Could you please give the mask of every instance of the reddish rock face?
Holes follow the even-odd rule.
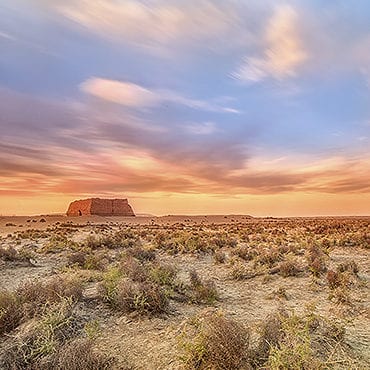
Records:
[[[111,199],[89,198],[91,199],[77,200],[70,204],[67,212],[67,216],[97,215],[106,216],[135,216],[132,208],[129,204],[127,199]]]

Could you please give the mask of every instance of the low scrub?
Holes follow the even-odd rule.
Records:
[[[95,370],[110,369],[113,363],[113,359],[97,353],[93,349],[93,340],[82,337],[84,325],[84,320],[75,314],[73,300],[70,298],[64,298],[63,300],[46,308],[39,319],[34,319],[27,322],[12,340],[8,342],[0,356],[0,368],[6,370],[20,370],[24,369],[35,370],[78,370],[82,369]]]
[[[36,281],[27,282],[20,286],[13,292],[6,291],[0,292],[0,333],[9,332],[18,326],[21,322],[38,314],[48,305],[62,301],[65,298],[69,298],[74,301],[81,299],[82,295],[82,285],[80,281],[75,279],[56,277],[46,282]]]
[[[168,297],[165,290],[159,285],[147,279],[141,280],[133,280],[123,276],[121,271],[118,269],[110,269],[105,275],[99,286],[99,294],[102,300],[110,305],[114,309],[124,312],[131,312],[135,311],[141,314],[156,314],[165,312],[168,306]]]
[[[210,280],[202,280],[194,270],[189,272],[190,278],[190,301],[194,303],[198,303],[213,304],[219,299],[219,295],[216,286],[214,282]]]
[[[185,325],[179,339],[179,344],[182,355],[180,358],[186,369],[207,369],[220,370],[233,369],[237,370],[246,369],[251,369],[248,359],[249,330],[238,323],[230,319],[219,313],[206,313],[188,321]]]
[[[163,289],[157,285],[146,282],[135,282],[128,280],[122,280],[117,289],[117,293],[113,301],[114,308],[123,312],[131,312],[135,311],[141,314],[157,314],[165,312],[168,306],[168,298]]]
[[[283,277],[296,276],[301,272],[303,271],[297,259],[292,256],[288,255],[284,261],[280,262],[278,266],[279,272],[279,274],[283,276]]]
[[[308,266],[309,271],[315,276],[319,276],[326,272],[327,271],[327,267],[326,262],[328,258],[328,256],[326,252],[321,248],[317,245],[312,245],[307,249],[306,258]]]

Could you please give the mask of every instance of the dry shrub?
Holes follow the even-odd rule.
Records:
[[[121,262],[120,267],[123,273],[129,278],[134,281],[140,282],[144,282],[148,280],[149,275],[148,274],[148,269],[142,264],[135,259],[130,256],[129,257],[125,257]]]
[[[350,278],[350,274],[347,272],[336,272],[330,269],[327,273],[327,281],[330,289],[335,289],[340,287],[344,288],[348,287],[351,283]]]
[[[182,352],[181,359],[187,369],[211,369],[215,370],[246,369],[251,369],[248,359],[249,334],[249,330],[233,320],[229,319],[218,313],[210,313],[193,319],[186,324],[179,339],[180,348]]]
[[[105,254],[103,250],[98,252],[92,253],[87,255],[83,268],[91,270],[100,270],[100,271],[104,270],[109,263],[109,261],[106,256],[106,252]]]
[[[100,248],[102,246],[102,242],[101,238],[100,238],[95,235],[90,235],[85,239],[84,243],[88,248],[92,250]]]
[[[270,350],[272,346],[276,346],[282,339],[284,335],[282,324],[283,319],[286,318],[287,314],[284,310],[281,310],[268,316],[264,321],[258,328],[259,334],[259,339],[256,347],[253,351],[253,361],[254,365],[261,365],[266,362],[269,356]]]
[[[82,338],[78,338],[62,346],[54,356],[52,363],[49,367],[43,369],[48,370],[100,370],[111,369],[114,363],[114,359],[93,350],[93,340]]]
[[[117,293],[113,302],[113,307],[123,312],[131,312],[135,311],[141,314],[158,314],[166,311],[168,304],[168,299],[164,291],[158,285],[146,282],[134,282],[129,280],[125,280],[120,282],[117,289]]]
[[[237,256],[246,261],[249,261],[253,259],[259,253],[254,249],[249,247],[243,246],[239,246],[241,247],[234,248],[231,252],[232,254]]]
[[[150,250],[142,248],[143,247],[134,247],[136,248],[131,248],[127,250],[127,254],[137,259],[142,262],[149,261],[153,261],[156,257],[155,251]]]
[[[233,265],[232,265],[230,273],[230,278],[236,280],[245,280],[250,279],[257,276],[258,274],[257,272],[253,271],[250,270],[245,264],[238,262]]]
[[[7,344],[0,357],[0,368],[4,369],[51,369],[52,367],[44,367],[46,364],[51,363],[52,356],[58,351],[59,345],[74,336],[79,329],[77,319],[72,316],[73,310],[73,301],[70,299],[65,299],[55,305],[50,306],[44,310],[43,314],[39,320],[30,320]]]
[[[18,262],[20,263],[25,262],[30,265],[33,265],[31,261],[33,257],[32,253],[29,252],[24,249],[21,249],[17,251],[13,246],[10,246],[6,248],[0,247],[0,259],[1,259],[6,262]]]
[[[69,265],[76,265],[80,267],[82,267],[85,265],[87,257],[87,253],[82,251],[77,252],[73,253],[72,253],[67,256],[68,264]]]
[[[299,262],[295,259],[290,256],[288,256],[285,260],[280,263],[278,267],[279,268],[279,272],[283,277],[296,276],[303,270],[299,267]]]
[[[17,295],[12,292],[6,291],[1,291],[0,294],[0,335],[4,333],[8,332],[12,330],[18,326],[22,319],[23,315],[22,307],[18,298]]]
[[[96,370],[111,369],[114,362],[112,358],[107,357],[94,351],[92,339],[81,338],[84,326],[84,320],[75,315],[73,302],[70,298],[64,300],[47,308],[39,320],[30,320],[22,329],[7,345],[0,356],[0,368],[6,370],[20,370],[24,369],[33,370]]]
[[[282,326],[283,334],[279,341],[274,345],[270,346],[269,355],[267,362],[267,367],[272,370],[289,369],[293,370],[298,369],[318,369],[322,368],[319,360],[315,358],[314,354],[311,347],[311,340],[308,326],[307,326],[306,322],[302,322],[299,317],[292,315],[282,321]]]
[[[18,287],[15,292],[10,292],[4,291],[0,293],[0,333],[8,332],[14,329],[25,319],[33,317],[38,314],[48,305],[61,301],[65,298],[69,298],[75,301],[79,300],[82,296],[82,285],[80,281],[75,279],[55,277],[47,282],[33,281],[27,282]]]
[[[98,294],[100,298],[105,302],[111,305],[114,305],[115,298],[117,293],[118,285],[122,278],[122,273],[120,269],[116,268],[111,268],[104,274],[102,282],[98,286]]]
[[[345,331],[344,327],[337,323],[315,314],[311,309],[300,316],[296,315],[294,312],[289,315],[283,311],[269,319],[263,327],[261,334],[261,339],[256,351],[257,364],[272,370],[277,370],[286,369],[290,370],[303,369],[312,370],[332,368],[332,364],[338,363],[343,365],[343,368],[352,368],[353,359],[347,349],[343,344]]]
[[[213,256],[214,260],[217,264],[221,264],[225,263],[226,259],[226,254],[223,252],[219,250],[215,251],[215,252]]]
[[[6,248],[0,247],[0,258],[4,260],[5,261],[16,261],[18,258],[17,254],[18,255],[17,251],[14,247],[10,246]]]
[[[327,271],[326,261],[327,259],[327,254],[317,245],[313,245],[308,248],[306,255],[306,259],[308,264],[308,268],[314,276],[318,276]]]
[[[158,263],[151,266],[149,273],[149,277],[151,281],[159,285],[162,285],[172,287],[176,285],[177,270],[174,266],[167,264],[162,264]]]
[[[82,292],[83,288],[80,280],[68,277],[55,277],[50,280],[45,282],[37,281],[30,281],[25,283],[18,287],[15,293],[17,296],[22,306],[24,317],[32,317],[41,311],[41,310],[46,304],[50,304],[58,302],[65,298],[70,298],[74,301],[80,300],[82,297]]]
[[[201,303],[212,304],[219,299],[218,291],[214,282],[209,280],[202,281],[198,275],[196,271],[193,270],[189,272],[190,280],[190,287],[191,291],[190,294],[190,298],[191,302],[196,303]]]
[[[346,272],[347,271],[352,274],[355,275],[357,275],[359,271],[359,268],[357,264],[354,260],[351,260],[351,261],[339,264],[337,267],[337,271],[340,273]]]
[[[334,289],[342,285],[341,276],[339,273],[332,270],[329,270],[327,273],[327,278],[328,284],[330,289]]]
[[[212,244],[219,248],[229,247],[234,248],[236,247],[238,243],[237,239],[226,234],[219,234],[219,235],[212,238]]]
[[[281,253],[280,253],[278,248],[272,247],[273,248],[268,248],[262,249],[259,253],[255,258],[255,263],[258,264],[267,265],[268,267],[272,267],[278,262],[281,260]]]

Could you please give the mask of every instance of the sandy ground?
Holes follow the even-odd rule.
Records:
[[[355,352],[363,357],[363,363],[370,363],[370,303],[368,286],[370,279],[370,259],[369,250],[361,248],[337,248],[331,252],[329,266],[334,268],[340,263],[353,260],[360,268],[359,279],[360,283],[351,291],[352,302],[350,306],[337,305],[328,299],[328,288],[322,283],[314,283],[311,275],[306,272],[301,275],[287,278],[274,274],[267,281],[262,275],[248,280],[237,281],[230,278],[230,266],[226,264],[216,264],[210,255],[170,255],[162,251],[157,252],[157,257],[160,261],[176,265],[179,270],[179,275],[186,279],[190,270],[196,270],[200,276],[215,281],[221,299],[211,308],[204,306],[171,301],[169,312],[165,315],[158,317],[139,317],[111,312],[101,303],[93,303],[92,307],[86,309],[98,315],[102,331],[97,343],[99,349],[120,359],[123,365],[126,361],[132,364],[134,369],[182,369],[177,352],[177,337],[184,321],[203,310],[212,309],[220,309],[229,316],[250,327],[256,327],[269,315],[277,310],[280,306],[302,312],[307,304],[315,304],[320,315],[337,318],[346,322],[347,342]],[[185,225],[204,224],[210,227],[214,224],[225,224],[262,223],[264,219],[251,219],[247,216],[218,216],[178,216],[125,218],[121,217],[87,217],[69,218],[62,216],[0,217],[0,245],[4,247],[11,245],[37,249],[45,242],[42,238],[35,241],[27,239],[17,243],[6,236],[30,228],[48,232],[48,228],[68,223],[88,225],[77,230],[73,238],[80,239],[89,234],[91,228],[97,225],[107,225],[114,230],[118,226],[135,224],[144,225],[171,225],[181,223]],[[34,267],[19,265],[0,265],[0,289],[14,289],[23,282],[30,279],[49,277],[58,272],[66,263],[66,254],[62,252],[55,254],[37,255]],[[86,288],[86,296],[94,296],[97,283],[92,282]],[[279,289],[285,289],[286,298],[279,297],[275,292]],[[47,222],[39,222],[43,218]]]

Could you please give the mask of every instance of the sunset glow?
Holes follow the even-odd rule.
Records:
[[[86,197],[127,197],[137,213],[168,214],[249,214],[257,216],[368,215],[370,210],[370,4],[366,1],[347,2],[309,1],[169,1],[69,0],[65,1],[3,0],[0,7],[0,215],[18,215],[65,212],[70,201]]]

